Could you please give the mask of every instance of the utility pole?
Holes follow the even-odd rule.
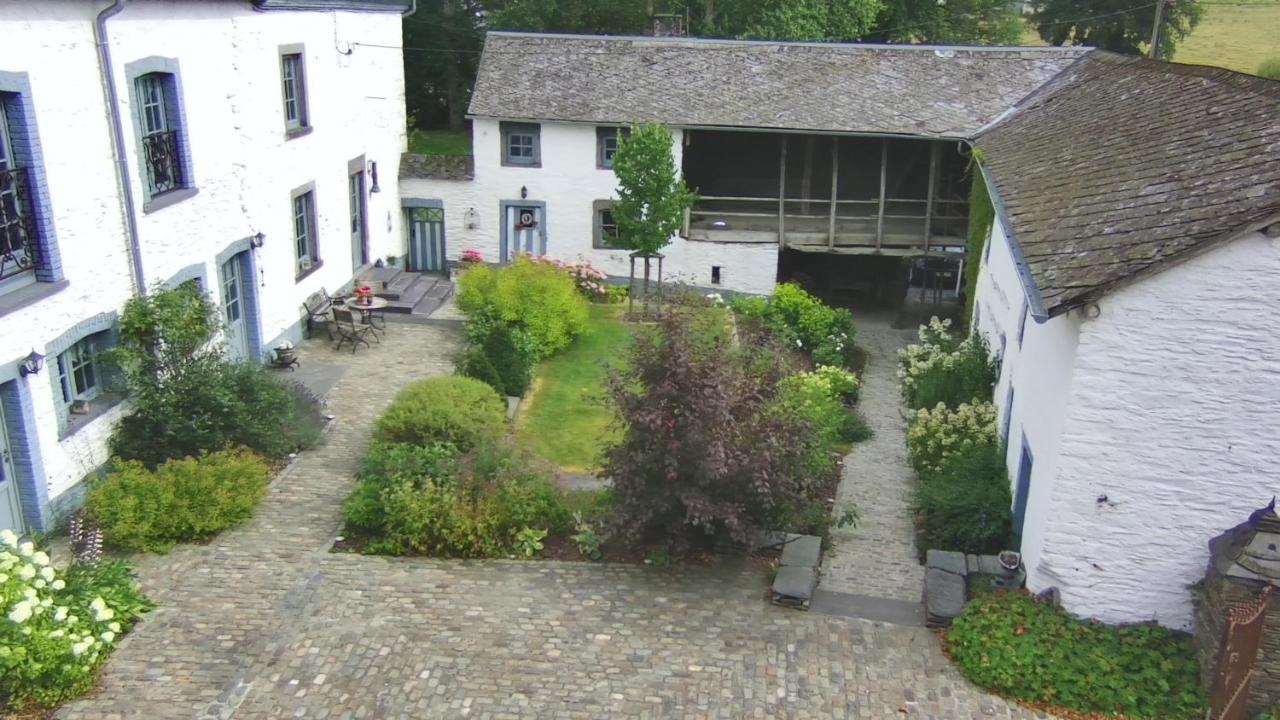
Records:
[[[1149,46],[1149,57],[1152,59],[1158,59],[1159,45],[1161,38],[1161,24],[1164,7],[1168,0],[1156,0],[1155,12],[1151,40]]]

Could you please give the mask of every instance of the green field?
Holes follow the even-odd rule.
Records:
[[[1180,63],[1217,66],[1248,73],[1255,73],[1262,62],[1271,57],[1280,57],[1280,0],[1205,0],[1202,4],[1203,15],[1201,21],[1188,37],[1178,43],[1174,59]],[[1028,45],[1045,45],[1033,28],[1028,28],[1021,40]]]
[[[626,305],[591,304],[588,328],[567,348],[540,365],[529,399],[522,405],[516,431],[520,444],[569,472],[590,472],[598,468],[602,444],[613,437],[612,412],[604,404],[604,380],[609,366],[620,361],[631,338],[631,329],[621,320]]]
[[[422,130],[414,129],[409,131],[409,152],[417,154],[431,155],[463,156],[472,154],[470,133],[466,131],[455,132],[436,130]]]

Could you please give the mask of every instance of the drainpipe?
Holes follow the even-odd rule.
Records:
[[[413,15],[416,11],[416,6],[417,0],[411,0],[410,6],[406,11],[402,13],[402,16],[407,17]]]
[[[146,289],[139,236],[136,217],[136,211],[119,110],[119,103],[106,28],[107,20],[123,11],[127,0],[114,0],[113,4],[101,11],[97,16],[94,30],[109,119],[113,137],[117,174],[124,203],[125,224],[127,233],[135,295],[145,295]]]

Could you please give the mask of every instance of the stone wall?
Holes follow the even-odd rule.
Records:
[[[1207,695],[1211,691],[1217,674],[1226,624],[1227,610],[1254,600],[1265,587],[1265,583],[1226,578],[1211,568],[1204,582],[1192,590],[1195,601],[1195,646],[1201,669],[1201,680]],[[1254,667],[1256,671],[1250,687],[1247,717],[1253,717],[1280,704],[1280,603],[1272,601],[1264,624],[1262,641]]]

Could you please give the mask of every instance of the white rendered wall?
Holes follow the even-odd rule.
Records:
[[[1036,571],[1043,551],[1045,519],[1052,513],[1051,498],[1055,480],[1059,440],[1068,404],[1079,323],[1074,316],[1055,317],[1041,324],[1027,316],[1022,341],[1018,341],[1019,324],[1027,307],[1026,296],[1005,229],[998,217],[994,222],[988,255],[979,277],[975,302],[979,329],[995,354],[1000,352],[1002,334],[1005,348],[994,396],[1001,429],[1008,422],[1006,465],[1009,471],[1011,494],[1016,494],[1017,478],[1024,438],[1034,458],[1021,546],[1032,590],[1042,590]],[[1010,386],[1014,388],[1012,414],[1007,406]]]
[[[521,187],[528,188],[527,200],[546,202],[547,254],[564,260],[588,259],[610,275],[626,277],[629,273],[628,251],[593,249],[594,217],[593,201],[616,198],[616,177],[611,170],[596,167],[596,125],[541,122],[541,167],[510,167],[501,164],[500,124],[497,120],[478,118],[473,121],[474,181],[401,179],[401,194],[405,197],[442,200],[445,208],[446,256],[455,261],[465,249],[478,250],[489,262],[498,260],[501,232],[500,201],[521,201]],[[773,244],[713,243],[676,238],[664,251],[664,272],[702,287],[711,285],[711,266],[720,265],[723,288],[744,292],[771,293],[777,273],[777,246]],[[677,169],[681,166],[683,130],[673,128],[673,150]],[[479,229],[467,229],[464,216],[472,208],[480,217]]]
[[[332,290],[351,280],[352,268],[348,226],[347,161],[361,155],[378,162],[382,193],[368,196],[371,258],[404,254],[396,173],[405,140],[402,60],[397,50],[357,46],[349,57],[334,50],[355,42],[396,47],[401,43],[400,16],[395,13],[254,12],[248,3],[216,0],[197,3],[138,0],[108,22],[133,188],[141,212],[142,197],[124,64],[150,56],[178,58],[197,196],[138,218],[147,284],[158,283],[194,264],[203,264],[206,285],[216,286],[215,256],[232,242],[262,231],[267,243],[257,254],[263,344],[297,326],[302,299],[322,285]],[[120,310],[132,292],[127,240],[93,33],[96,4],[0,0],[0,70],[29,74],[60,254],[68,288],[0,318],[0,362],[16,361],[97,314]],[[36,431],[50,499],[54,499],[107,460],[105,442],[124,407],[119,406],[61,439],[48,359],[45,372],[25,380],[34,408]],[[278,45],[305,42],[312,134],[285,142],[282,113]],[[295,284],[290,189],[315,181],[323,268]]]
[[[1033,579],[1037,585],[1057,585],[1068,609],[1112,622],[1153,620],[1175,628],[1190,628],[1193,608],[1187,587],[1201,578],[1208,561],[1208,540],[1242,521],[1280,492],[1280,340],[1275,328],[1275,309],[1280,300],[1280,241],[1256,233],[1102,298],[1099,317],[1081,324],[1068,415],[1062,433],[1058,478],[1051,497],[1052,511],[1044,517],[1044,546]]]

